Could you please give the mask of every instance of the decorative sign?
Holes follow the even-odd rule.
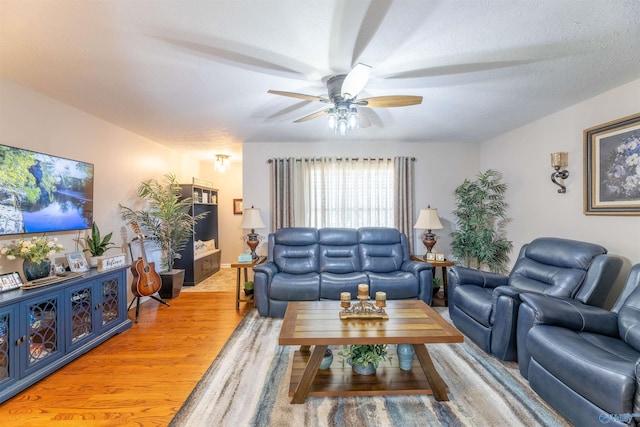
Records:
[[[99,272],[106,271],[123,267],[127,266],[126,255],[123,253],[113,256],[103,257],[98,260],[98,266],[97,268]]]

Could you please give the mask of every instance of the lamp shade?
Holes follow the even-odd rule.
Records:
[[[421,209],[416,223],[413,228],[418,229],[435,230],[444,228],[439,219],[438,212],[436,208],[429,208],[425,209]]]
[[[243,216],[239,228],[248,229],[256,229],[267,228],[261,216],[260,209],[251,207],[253,208],[247,208],[243,210]]]

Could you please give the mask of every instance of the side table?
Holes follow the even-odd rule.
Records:
[[[443,293],[444,297],[443,300],[443,304],[446,308],[448,305],[448,281],[446,268],[456,265],[451,261],[425,261],[423,257],[412,255],[410,260],[421,262],[427,262],[432,265],[434,269],[441,267],[442,271]],[[440,304],[433,304],[437,302],[435,296],[432,305],[436,306]]]
[[[261,256],[251,262],[233,263],[229,266],[232,268],[237,268],[236,297],[236,310],[239,310],[239,305],[240,301],[246,301],[252,298],[252,296],[246,299],[247,300],[242,300],[240,296],[241,276],[241,270],[244,269],[244,281],[246,282],[248,279],[248,274],[247,269],[252,268],[257,265],[260,264],[266,260],[267,257]]]

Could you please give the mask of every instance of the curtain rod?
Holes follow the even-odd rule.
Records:
[[[391,158],[361,158],[363,159],[357,158],[341,158],[343,157],[333,158],[329,157],[329,159],[338,160],[338,161],[345,160],[394,160]],[[324,158],[316,158],[306,159],[296,158],[295,161],[312,160],[321,160]],[[267,163],[271,163],[275,160],[273,159],[269,159],[268,158]],[[413,161],[417,161],[416,157],[411,157],[410,160]]]

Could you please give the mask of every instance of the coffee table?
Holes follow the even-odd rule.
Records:
[[[376,319],[359,319],[339,320],[340,301],[292,302],[288,304],[279,338],[279,345],[300,345],[300,350],[295,352],[292,364],[289,395],[293,396],[291,403],[300,404],[309,396],[381,395],[390,394],[433,394],[438,401],[447,401],[449,389],[436,370],[425,344],[463,342],[463,335],[423,301],[417,300],[387,301],[388,320]],[[330,369],[319,371],[318,369],[328,345],[348,345],[352,344],[413,344],[416,356],[411,371],[400,370],[394,354],[395,365],[389,366],[382,362],[375,375],[364,376],[353,373],[350,366],[343,367],[336,356]],[[313,352],[309,350],[314,345]]]

